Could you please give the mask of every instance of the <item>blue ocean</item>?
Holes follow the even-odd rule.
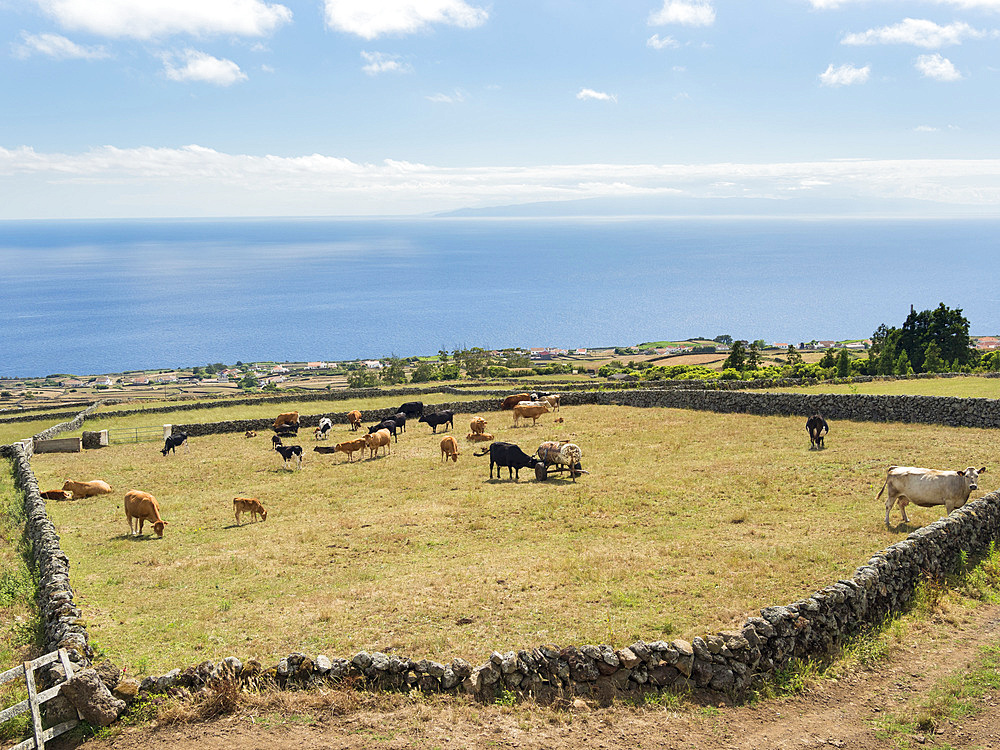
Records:
[[[868,337],[880,323],[900,325],[913,304],[918,310],[944,304],[963,309],[974,335],[1000,332],[995,270],[1000,220],[622,219],[407,219],[322,219],[0,222],[0,375],[92,374],[224,362],[325,360],[435,353],[440,349],[522,346],[592,347],[720,335],[781,342]]]

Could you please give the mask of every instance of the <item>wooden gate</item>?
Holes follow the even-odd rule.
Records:
[[[108,434],[108,440],[109,444],[117,444],[162,441],[164,438],[164,427],[162,425],[153,427],[121,428],[109,429]]]
[[[31,661],[25,662],[22,665],[0,673],[0,685],[22,677],[26,682],[28,698],[0,712],[0,723],[7,721],[27,711],[31,713],[34,736],[16,745],[8,750],[29,750],[33,748],[44,750],[44,743],[64,733],[77,725],[79,720],[75,719],[47,729],[42,729],[41,704],[59,695],[63,682],[47,690],[37,693],[34,675],[35,670],[59,660],[64,668],[67,680],[73,676],[73,668],[64,648]]]

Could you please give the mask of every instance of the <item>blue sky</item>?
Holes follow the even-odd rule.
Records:
[[[895,200],[916,215],[997,215],[1000,204],[999,105],[1000,0],[496,0],[317,0],[279,3],[260,0],[0,0],[0,183],[0,218],[413,214],[465,207],[609,197],[750,199],[818,206],[834,198],[839,211]]]

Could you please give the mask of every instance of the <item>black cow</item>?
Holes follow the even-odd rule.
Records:
[[[298,435],[299,423],[297,422],[283,425],[283,426],[275,430],[277,436],[282,437],[294,437]]]
[[[815,449],[824,449],[824,434],[829,433],[829,427],[827,421],[818,413],[809,417],[806,423],[806,426],[810,436],[811,444],[810,450]]]
[[[283,460],[285,468],[288,468],[288,461],[293,458],[297,458],[299,468],[301,468],[302,460],[302,448],[298,445],[284,446],[279,444],[274,446],[274,450],[280,454]]]
[[[508,467],[508,478],[514,477],[516,481],[519,477],[519,469],[533,467],[538,460],[535,456],[527,454],[515,444],[503,442],[494,442],[489,446],[490,464],[490,478],[493,479],[493,466],[497,465],[497,478],[499,479],[499,472],[501,467]],[[485,455],[485,450],[481,453],[473,454],[479,456]]]
[[[388,417],[385,419],[390,419],[395,422],[397,427],[400,431],[405,432],[405,426],[407,418],[406,414],[402,412],[399,412],[394,415]]]
[[[369,428],[369,434],[372,434],[381,429],[387,429],[393,437],[395,442],[398,442],[397,431],[397,425],[395,421],[391,419],[385,419]]]
[[[280,446],[283,444],[281,439],[282,438],[277,435],[273,435],[271,439],[272,441],[272,447]]]
[[[436,426],[448,424],[450,429],[454,429],[453,421],[454,415],[451,410],[446,410],[422,416],[418,421],[426,423],[431,426],[434,434],[436,434]]]
[[[423,415],[423,403],[418,401],[414,402],[407,402],[401,405],[397,411],[405,414],[409,418],[419,417]]]
[[[164,457],[170,451],[176,452],[176,447],[187,444],[186,443],[188,436],[185,432],[179,432],[169,435],[165,440],[164,446],[161,452]]]

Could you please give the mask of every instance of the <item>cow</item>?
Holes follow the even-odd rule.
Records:
[[[251,430],[247,430],[245,433],[245,438],[249,439],[254,438],[258,435],[257,434],[256,431]]]
[[[87,497],[111,493],[112,489],[107,483],[101,480],[91,480],[87,482],[81,482],[66,480],[61,490],[70,492],[73,500]]]
[[[470,432],[476,434],[483,434],[488,423],[485,419],[479,416],[475,416],[470,423]]]
[[[334,448],[333,452],[344,452],[348,457],[350,463],[353,459],[353,453],[361,450],[363,458],[363,452],[367,445],[366,441],[363,437],[357,439],[336,444]]]
[[[353,410],[347,413],[347,419],[352,431],[356,431],[361,426],[362,420],[362,413],[358,410]]]
[[[169,524],[161,518],[159,506],[155,497],[148,493],[136,490],[131,490],[124,496],[124,508],[130,531],[133,536],[141,535],[144,522],[149,521],[158,537],[162,539],[164,526]]]
[[[240,517],[242,513],[250,513],[252,521],[256,521],[259,514],[261,522],[266,521],[267,513],[258,499],[254,498],[237,497],[233,499],[234,511],[237,525],[241,525]]]
[[[279,414],[276,418],[272,428],[277,431],[283,427],[287,427],[292,428],[297,431],[299,423],[299,415],[298,411],[295,411],[287,413]]]
[[[533,422],[533,426],[537,423],[537,419],[544,414],[549,413],[549,407],[547,403],[543,402],[529,402],[517,404],[513,408],[514,426],[517,427],[520,419],[532,418]]]
[[[370,452],[370,458],[374,458],[381,447],[386,447],[386,456],[390,451],[391,436],[388,429],[381,429],[373,433],[370,433],[364,437],[365,442]]]
[[[317,440],[325,439],[328,433],[332,428],[332,420],[327,417],[322,417],[313,437]]]
[[[516,445],[504,442],[494,442],[489,446],[488,451],[484,449],[481,453],[474,453],[475,456],[483,456],[488,452],[490,456],[490,478],[493,479],[493,466],[497,465],[497,478],[500,478],[499,474],[501,466],[508,468],[509,478],[513,477],[517,482],[520,468],[528,468],[534,466],[538,459],[525,453]]]
[[[409,418],[419,417],[423,415],[424,406],[422,402],[418,401],[413,402],[405,402],[395,411],[404,413]]]
[[[161,452],[163,456],[166,456],[168,452],[176,452],[176,446],[184,445],[187,450],[188,445],[187,443],[188,435],[183,432],[177,432],[166,437],[163,448]]]
[[[395,442],[398,442],[397,430],[397,426],[395,421],[391,419],[385,419],[369,428],[369,435],[383,429],[387,430],[392,436]]]
[[[72,492],[65,490],[51,490],[49,491],[41,492],[40,496],[45,499],[60,500],[70,500],[74,498]]]
[[[910,502],[921,507],[930,507],[938,505],[944,505],[948,514],[965,505],[971,492],[978,489],[978,477],[987,471],[985,466],[977,471],[973,466],[957,471],[929,469],[925,468],[889,466],[886,479],[876,499],[880,498],[887,488],[885,524],[888,530],[890,513],[894,504],[899,504],[904,524],[909,522],[905,506]]]
[[[541,396],[538,400],[548,403],[552,411],[559,411],[560,407],[560,395],[556,394],[550,394],[548,395]]]
[[[297,458],[298,468],[301,468],[302,462],[302,448],[298,445],[285,446],[280,444],[274,446],[274,450],[279,453],[283,460],[284,468],[289,468],[288,463],[292,458]]]
[[[479,442],[494,441],[494,435],[489,433],[476,433],[470,432],[466,437],[467,440],[474,442]]]
[[[508,410],[513,409],[515,405],[522,401],[530,400],[530,394],[526,393],[522,393],[520,394],[512,395],[508,396],[502,400],[500,407],[501,410]]]
[[[440,443],[442,458],[446,463],[448,458],[451,458],[456,463],[460,454],[456,439],[452,436],[445,436]]]
[[[453,423],[454,413],[450,410],[445,410],[422,416],[418,421],[425,423],[432,427],[432,431],[435,435],[437,426],[448,425],[451,430],[454,426]]]
[[[577,474],[582,471],[580,464],[582,453],[581,449],[575,443],[547,441],[540,445],[537,452],[538,460],[546,464],[554,464],[568,467],[572,478],[575,482]]]
[[[385,419],[389,419],[395,422],[398,429],[402,432],[406,432],[405,426],[407,418],[406,414],[402,412],[397,412],[396,414],[388,417]]]
[[[272,448],[277,448],[275,447],[280,446],[283,444],[280,436],[274,434],[271,439],[272,444]]]
[[[829,428],[828,424],[821,414],[816,413],[809,417],[806,423],[806,427],[809,434],[811,443],[810,450],[824,448],[824,435],[829,433]]]

